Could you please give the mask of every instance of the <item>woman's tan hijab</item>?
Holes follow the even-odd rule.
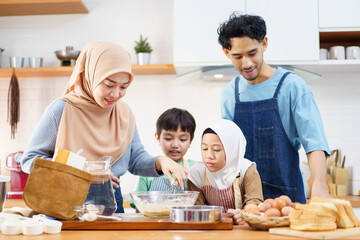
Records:
[[[117,44],[106,42],[95,42],[86,45],[82,50],[77,60],[72,74],[66,88],[65,94],[62,99],[66,100],[59,127],[56,144],[56,148],[60,148],[76,152],[81,149],[85,150],[82,155],[89,161],[96,160],[103,156],[112,156],[113,164],[122,156],[133,138],[135,126],[135,119],[131,110],[127,104],[121,100],[117,101],[112,108],[104,109],[94,101],[93,90],[106,78],[113,74],[121,72],[129,74],[131,83],[133,77],[131,70],[131,60],[128,52],[123,48]]]

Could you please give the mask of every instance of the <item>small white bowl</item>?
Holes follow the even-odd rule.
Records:
[[[39,221],[31,219],[27,220],[25,220],[21,221],[22,231],[24,235],[39,235],[43,233],[43,223]]]
[[[22,233],[22,229],[20,221],[16,220],[10,220],[2,222],[1,226],[2,232],[2,234],[7,235],[15,235],[20,234]]]
[[[44,232],[50,234],[57,234],[61,232],[62,224],[62,222],[55,220],[49,220],[44,222]]]

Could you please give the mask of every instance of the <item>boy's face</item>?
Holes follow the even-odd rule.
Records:
[[[176,162],[180,162],[183,161],[183,157],[186,153],[191,143],[191,137],[189,132],[186,132],[182,131],[180,125],[177,130],[178,131],[172,131],[164,130],[164,128],[161,132],[160,137],[155,134],[155,136],[164,154]]]
[[[255,39],[250,38],[246,36],[244,37],[239,37],[231,38],[231,42],[232,46],[231,50],[223,48],[225,55],[230,59],[232,63],[235,68],[242,76],[253,84],[257,84],[256,80],[260,74],[261,68],[263,64],[263,54],[267,47],[267,40],[266,36],[261,43]]]
[[[212,172],[216,172],[220,170],[225,167],[226,163],[226,156],[224,148],[220,139],[217,134],[208,133],[203,135],[202,139],[201,148],[202,158],[204,163],[208,169],[208,170]]]

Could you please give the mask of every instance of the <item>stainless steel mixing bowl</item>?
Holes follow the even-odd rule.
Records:
[[[197,205],[195,206],[185,206],[171,207],[170,210],[170,220],[174,222],[189,223],[195,223],[193,222],[202,223],[209,223],[218,222],[222,221],[222,211],[223,207],[219,206],[213,206]]]

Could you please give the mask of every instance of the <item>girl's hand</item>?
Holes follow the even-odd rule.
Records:
[[[238,225],[246,223],[245,222],[241,217],[241,209],[228,209],[228,212],[226,214],[227,217],[232,217],[233,219],[234,224]]]
[[[111,172],[112,186],[115,188],[119,188],[120,179],[117,177],[112,173]]]
[[[184,167],[167,157],[163,156],[157,158],[155,163],[156,165],[156,170],[159,171],[161,170],[168,178],[169,179],[171,184],[175,184],[175,180],[172,174],[176,175],[176,180],[183,191],[184,189],[184,182],[187,176],[187,172]]]

